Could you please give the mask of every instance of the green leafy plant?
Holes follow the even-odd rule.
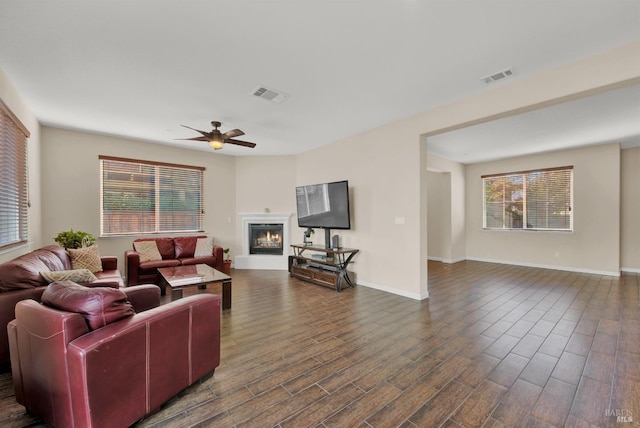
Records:
[[[54,241],[64,248],[67,249],[74,249],[81,248],[84,240],[87,245],[92,245],[96,241],[95,237],[91,234],[87,232],[81,231],[75,231],[71,228],[70,230],[61,232],[54,238]]]
[[[230,248],[224,248],[223,251],[225,260],[230,260]]]

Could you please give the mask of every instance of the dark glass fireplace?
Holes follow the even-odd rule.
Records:
[[[255,224],[251,223],[249,226],[249,254],[256,254],[279,255],[283,255],[283,224]]]

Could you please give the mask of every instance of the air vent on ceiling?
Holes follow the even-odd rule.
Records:
[[[506,79],[507,78],[513,77],[515,74],[512,68],[507,68],[507,69],[496,72],[489,75],[481,79],[485,84],[489,84]]]
[[[263,85],[261,85],[252,91],[252,95],[274,103],[282,103],[288,96],[288,95],[280,91],[269,88]]]

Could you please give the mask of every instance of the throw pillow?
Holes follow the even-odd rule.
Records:
[[[90,329],[95,330],[114,322],[134,315],[135,311],[124,292],[118,289],[106,287],[86,287],[70,281],[58,281],[48,285],[41,297],[41,302],[48,306],[65,311],[79,313],[83,315]]]
[[[139,254],[140,262],[155,261],[162,260],[162,257],[154,240],[147,241],[137,241],[133,243],[135,249]]]
[[[213,252],[213,245],[209,239],[210,238],[198,238],[196,243],[196,247],[194,257],[200,257],[211,256]]]
[[[75,249],[70,249],[68,250],[71,260],[73,269],[88,269],[93,273],[102,271],[102,265],[97,245],[93,244],[92,246]]]
[[[57,281],[72,281],[77,283],[80,282],[92,282],[98,279],[89,269],[77,269],[75,270],[49,271],[44,272],[40,272],[41,276],[49,283]]]

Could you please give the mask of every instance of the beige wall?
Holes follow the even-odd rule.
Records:
[[[619,273],[620,252],[619,248],[620,224],[620,152],[618,143],[579,149],[555,152],[477,164],[467,166],[467,259],[511,263],[530,266],[547,267],[614,275]],[[573,165],[574,217],[574,232],[559,232],[483,230],[482,223],[482,175],[565,166]]]
[[[302,235],[294,233],[297,229],[296,216],[295,194],[296,180],[296,156],[243,156],[236,158],[236,213],[234,217],[236,237],[232,253],[236,255],[241,254],[243,244],[241,240],[242,236],[241,225],[237,213],[247,212],[260,213],[267,209],[274,213],[286,213],[291,215],[292,232],[291,243],[302,242]]]
[[[636,272],[640,273],[640,148],[621,150],[621,264],[621,268],[626,271]]]
[[[28,244],[18,248],[0,254],[0,263],[14,258],[41,246],[42,240],[42,220],[40,151],[41,147],[40,125],[29,107],[14,86],[4,71],[0,67],[0,98],[5,104],[30,132],[30,137],[28,141],[28,166],[29,194],[30,206],[28,214]]]
[[[449,173],[445,172],[435,172],[427,171],[427,230],[428,258],[432,260],[445,261],[450,245],[450,240],[447,235],[449,234],[451,217],[451,205],[450,201],[451,193],[451,177]]]
[[[428,155],[427,160],[427,165],[428,171],[437,172],[441,174],[445,174],[447,182],[443,184],[446,187],[442,190],[448,193],[444,199],[433,201],[440,204],[448,204],[447,209],[450,217],[448,222],[442,222],[440,227],[446,229],[437,233],[444,233],[441,258],[445,262],[450,263],[466,259],[466,235],[465,202],[465,173],[466,169],[465,165],[433,155]],[[429,247],[428,251],[430,257],[432,254],[430,246],[432,240],[428,240]],[[433,197],[428,194],[428,202],[431,204]],[[428,224],[428,231],[436,227],[430,224]],[[432,211],[432,206],[428,206],[428,213]],[[427,222],[431,222],[429,214]],[[429,189],[431,189],[430,183],[427,183]]]
[[[349,180],[351,201],[352,229],[331,231],[340,236],[342,246],[360,249],[354,260],[353,268],[359,284],[418,299],[422,297],[416,278],[421,270],[420,247],[420,209],[421,155],[419,143],[419,133],[406,129],[400,124],[392,124],[360,135],[345,139],[298,156],[297,169],[297,184],[310,184],[328,181]],[[313,241],[324,242],[324,233],[317,230]]]
[[[236,239],[232,221],[235,217],[235,158],[214,153],[183,149],[166,145],[160,145],[120,138],[47,127],[43,127],[42,167],[43,185],[43,226],[44,244],[54,244],[53,238],[61,231],[71,229],[88,231],[98,238],[100,231],[100,194],[99,155],[104,155],[206,167],[204,179],[204,221],[205,233],[214,239],[215,244],[225,247],[231,246]],[[120,271],[125,274],[123,258],[125,250],[131,248],[133,237],[110,237],[97,239],[101,254],[118,256]]]

